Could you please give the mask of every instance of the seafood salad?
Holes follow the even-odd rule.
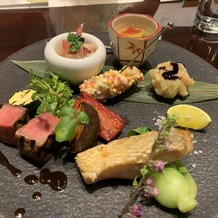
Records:
[[[67,39],[63,40],[59,47],[58,52],[58,54],[64,57],[75,59],[78,59],[87,57],[91,55],[97,50],[98,46],[94,44],[88,43],[85,42],[85,38],[83,38],[82,33],[83,24],[80,24],[76,30],[76,32],[75,33],[69,32]]]

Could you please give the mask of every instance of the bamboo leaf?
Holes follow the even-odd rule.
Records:
[[[141,82],[140,82],[135,86],[128,90],[128,91],[117,97],[118,99],[128,101],[146,103],[150,104],[154,104],[158,103],[161,104],[165,103],[174,105],[179,104],[183,104],[199,102],[211,100],[218,99],[218,85],[210,83],[204,82],[195,81],[194,85],[190,86],[189,91],[190,92],[189,96],[182,98],[184,97],[179,97],[179,96],[172,99],[166,99],[160,96],[156,95],[152,89],[151,85],[150,84],[149,76],[148,72],[145,76],[145,80]]]
[[[195,84],[189,87],[190,95],[184,98],[178,97],[171,99],[166,99],[162,97],[155,94],[151,87],[150,82],[149,75],[146,70],[142,69],[143,74],[145,75],[145,79],[136,85],[132,87],[124,93],[116,97],[116,99],[134,102],[138,102],[150,104],[170,104],[174,105],[179,104],[193,103],[198,102],[218,99],[218,85],[210,83],[205,82],[195,81]],[[34,74],[42,78],[46,77],[50,75],[48,72],[48,67],[45,61],[43,60],[22,61],[12,60],[13,63],[25,70],[29,72],[32,70]],[[113,66],[105,65],[101,72],[111,69],[115,68]]]
[[[48,71],[48,66],[45,61],[46,60],[39,60],[23,61],[11,60],[12,64],[13,62],[14,64],[28,72],[33,71],[35,75],[41,78],[50,77],[50,75]]]

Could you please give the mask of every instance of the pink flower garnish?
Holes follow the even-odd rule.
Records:
[[[146,180],[146,185],[151,186],[153,185],[153,181],[152,177],[148,177]]]
[[[164,162],[160,160],[156,161],[155,161],[154,165],[154,169],[158,172],[162,172],[165,167],[165,166],[167,163],[168,162]]]
[[[138,204],[134,204],[136,205],[133,205],[132,209],[132,213],[131,211],[132,215],[134,215],[136,217],[141,217],[142,215],[142,209],[141,211],[142,205]]]

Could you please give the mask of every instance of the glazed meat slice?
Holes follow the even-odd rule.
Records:
[[[152,156],[152,159],[162,160],[169,163],[181,159],[192,151],[194,146],[193,146],[191,134],[189,131],[178,129],[172,128],[170,133],[165,140],[165,145],[166,143],[168,149],[162,152],[152,155],[152,147],[154,143],[157,138],[158,132],[153,131],[140,135],[133,136],[115,140],[110,142],[106,145],[102,144],[94,147],[76,155],[76,162],[84,180],[87,184],[95,183],[102,180],[114,178],[127,179],[134,179],[135,177],[140,175],[140,170]]]
[[[99,136],[108,142],[112,140],[119,135],[124,125],[124,122],[122,118],[118,115],[114,113],[114,112],[107,108],[101,103],[87,94],[83,92],[84,93],[81,93],[79,97],[75,102],[73,106],[76,109],[78,109],[78,107],[81,102],[85,102],[91,104],[96,110],[98,114],[100,121],[100,129]]]
[[[51,114],[52,113],[46,112],[32,119],[25,125],[16,131],[15,135],[17,147],[19,148],[21,154],[32,162],[37,164],[41,166],[45,164],[53,155],[58,149],[59,148],[59,144],[55,141],[54,136],[55,128],[58,122],[59,122],[59,118],[56,117]]]
[[[29,116],[28,111],[26,108],[12,105],[7,103],[6,103],[2,105],[0,109],[0,141],[1,141],[8,144],[16,146],[15,145],[15,134],[16,130],[22,126],[29,120]]]

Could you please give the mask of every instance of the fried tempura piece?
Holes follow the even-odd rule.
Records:
[[[151,156],[152,151],[152,147],[157,137],[158,133],[156,131],[152,131],[141,135],[133,136],[112,141],[106,145],[103,144],[99,145],[80,153],[76,157],[76,162],[84,180],[88,184],[95,183],[99,181],[111,178],[133,179],[140,174],[140,170],[145,164]],[[178,129],[172,128],[170,133],[166,139],[165,143],[168,149],[164,152],[158,153],[153,156],[153,159],[164,160],[162,161],[171,162],[180,159],[192,151],[193,149],[192,137],[189,131]]]
[[[150,75],[150,79],[152,86],[154,89],[155,93],[165,98],[169,98],[170,99],[175,97],[176,95],[184,97],[188,95],[189,93],[189,86],[193,85],[194,84],[194,80],[190,78],[190,77],[185,66],[181,63],[177,63],[168,61],[169,62],[164,62],[160,64],[158,64],[156,68],[152,69],[149,71]]]

